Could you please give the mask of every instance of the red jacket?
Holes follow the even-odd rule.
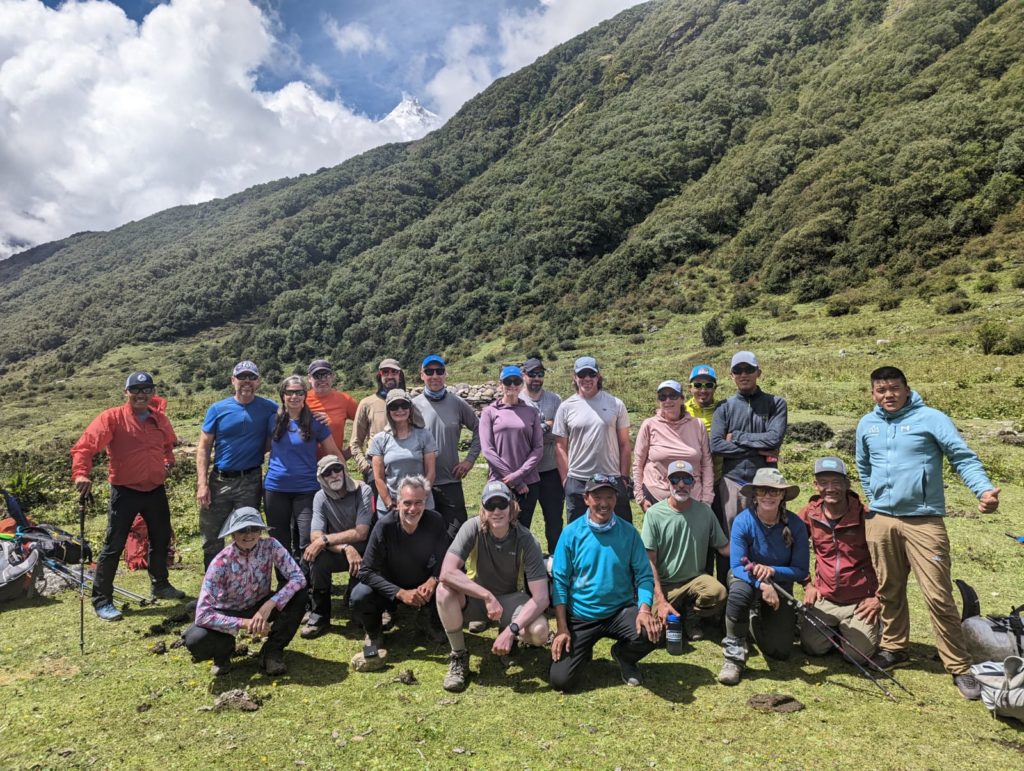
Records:
[[[169,420],[163,412],[152,409],[146,420],[140,423],[127,403],[104,411],[92,421],[71,451],[72,459],[72,479],[90,474],[94,455],[106,448],[109,458],[109,480],[111,484],[145,492],[151,491],[164,483],[166,476],[166,467],[174,463],[173,450],[176,437]]]
[[[878,582],[871,560],[866,539],[864,521],[866,511],[857,495],[849,492],[849,511],[833,528],[827,525],[828,519],[822,510],[823,502],[819,496],[813,496],[808,504],[798,514],[808,527],[815,558],[814,587],[821,596],[834,603],[844,605],[855,604],[875,594],[878,588]]]

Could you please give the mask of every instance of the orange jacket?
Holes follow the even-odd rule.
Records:
[[[93,420],[71,450],[72,460],[72,479],[90,474],[94,454],[106,449],[109,457],[109,480],[111,484],[145,492],[151,491],[164,483],[167,467],[174,463],[173,450],[176,437],[169,420],[163,412],[152,410],[144,422],[140,422],[127,403],[104,411]]]

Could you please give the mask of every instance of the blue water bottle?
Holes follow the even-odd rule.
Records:
[[[670,655],[681,655],[683,651],[683,629],[682,620],[680,616],[676,614],[669,614],[666,618],[667,623],[666,634],[666,644],[667,650]]]

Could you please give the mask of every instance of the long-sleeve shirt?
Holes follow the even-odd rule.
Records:
[[[617,518],[614,526],[606,532],[597,532],[588,524],[589,510],[565,527],[556,547],[552,566],[553,586],[553,604],[566,605],[569,616],[585,620],[598,620],[607,618],[625,606],[633,603],[652,605],[654,584],[653,575],[642,539],[632,524]]]
[[[866,512],[859,498],[852,492],[847,492],[848,508],[846,515],[837,520],[829,519],[824,510],[824,502],[820,496],[813,496],[808,505],[799,512],[800,518],[808,527],[815,556],[814,587],[820,595],[831,602],[842,605],[854,604],[875,594],[878,588],[877,577],[872,564],[865,531],[865,520]]]
[[[390,599],[394,599],[399,590],[416,588],[432,576],[437,579],[450,541],[443,518],[437,512],[427,509],[423,513],[415,531],[410,534],[403,530],[398,512],[390,513],[380,519],[372,531],[365,551],[359,580]]]
[[[715,402],[709,407],[701,407],[696,401],[694,397],[690,396],[685,402],[685,408],[688,413],[694,417],[702,421],[709,435],[709,446],[710,444],[710,434],[712,426],[712,421],[714,413],[723,402],[719,401]],[[723,459],[718,455],[712,453],[714,473],[714,478],[716,482],[722,477]]]
[[[385,399],[376,392],[362,399],[357,406],[350,446],[352,457],[361,473],[369,473],[372,469],[372,462],[364,452],[369,441],[378,433],[388,427]]]
[[[733,574],[736,578],[759,588],[761,583],[746,572],[743,563],[744,557],[753,563],[766,565],[775,568],[775,581],[791,590],[793,582],[804,582],[809,574],[809,538],[806,525],[795,513],[787,511],[785,525],[781,520],[770,527],[761,522],[750,508],[745,508],[737,517],[732,525],[730,548],[730,566]],[[788,525],[793,540],[790,546],[785,545],[784,529]]]
[[[667,468],[670,463],[680,460],[689,462],[694,470],[693,497],[710,505],[714,498],[714,473],[707,430],[701,420],[685,414],[680,420],[670,421],[659,415],[655,415],[642,423],[638,432],[634,448],[634,496],[639,505],[644,502],[644,486],[658,501],[666,499],[671,494],[671,487],[667,477]]]
[[[219,612],[225,610],[244,610],[270,594],[275,569],[288,580],[271,598],[279,610],[283,609],[296,593],[306,587],[306,580],[300,568],[281,543],[272,537],[263,537],[249,553],[242,552],[233,541],[216,555],[206,572],[196,605],[196,626],[236,634],[246,620]]]
[[[145,492],[151,491],[165,483],[166,468],[174,463],[173,449],[176,437],[169,420],[163,412],[151,409],[141,421],[127,403],[101,412],[90,424],[71,450],[72,460],[72,478],[89,475],[92,469],[93,457],[106,448],[109,458],[108,478],[111,484]]]
[[[500,401],[486,407],[481,414],[479,431],[482,452],[489,464],[489,480],[504,480],[509,477],[507,484],[511,487],[539,482],[538,464],[544,452],[544,434],[541,425],[541,414],[537,409],[521,401],[512,407]]]
[[[434,485],[450,484],[458,481],[453,472],[454,466],[459,463],[459,444],[463,427],[471,432],[471,442],[465,460],[473,464],[479,456],[481,451],[479,432],[479,421],[473,408],[464,399],[449,390],[444,397],[438,400],[431,399],[422,393],[412,399],[413,405],[418,409],[426,428],[433,434],[438,450]]]
[[[743,483],[751,482],[758,468],[777,466],[776,462],[769,462],[759,450],[772,450],[777,453],[782,444],[788,423],[788,409],[784,399],[767,393],[757,388],[753,394],[747,395],[736,393],[716,409],[712,418],[711,451],[723,457],[723,475],[732,480]],[[731,440],[725,437],[732,434]]]

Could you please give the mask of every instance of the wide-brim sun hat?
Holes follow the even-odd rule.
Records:
[[[250,527],[258,527],[264,530],[269,529],[258,510],[252,507],[241,507],[231,512],[220,532],[218,537],[222,539],[240,530]]]
[[[752,500],[755,494],[755,489],[759,487],[767,487],[785,490],[784,501],[791,501],[799,495],[800,489],[797,485],[788,484],[780,471],[775,468],[761,468],[756,471],[753,481],[740,487],[740,494],[746,498]]]

